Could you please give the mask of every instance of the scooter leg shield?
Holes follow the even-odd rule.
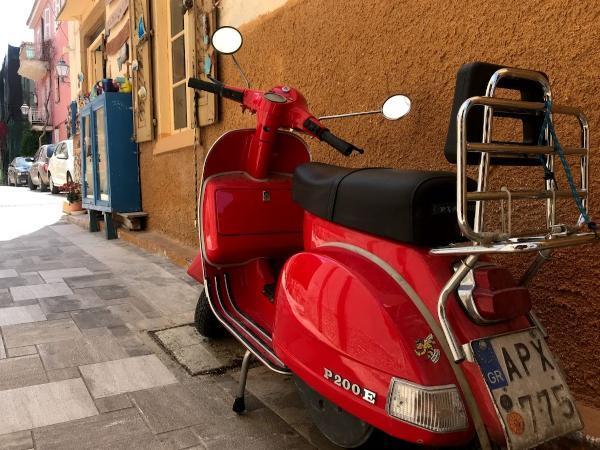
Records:
[[[429,327],[412,302],[393,280],[376,265],[354,254],[337,249],[298,253],[289,259],[283,269],[276,295],[276,317],[273,338],[274,348],[279,358],[298,376],[313,389],[351,414],[391,435],[407,441],[430,445],[461,445],[473,439],[473,428],[465,413],[464,426],[447,432],[436,431],[395,418],[389,412],[390,391],[394,380],[402,380],[419,386],[434,387],[457,385],[450,363],[440,351],[435,342],[428,341],[428,351],[422,352],[422,346],[431,334]]]

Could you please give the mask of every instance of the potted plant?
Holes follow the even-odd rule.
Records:
[[[60,191],[63,191],[67,193],[66,200],[63,205],[63,211],[68,214],[78,211],[82,211],[81,187],[79,183],[72,182],[68,182],[60,188]]]

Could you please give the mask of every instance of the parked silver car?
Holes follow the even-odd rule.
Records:
[[[12,184],[16,186],[21,185],[27,185],[28,181],[29,171],[33,161],[33,158],[27,157],[15,157],[8,167],[7,177],[7,181],[9,186]]]
[[[50,157],[54,154],[55,147],[52,143],[47,145],[43,145],[39,148],[34,157],[34,161],[29,171],[28,185],[30,190],[35,190],[39,185],[41,191],[47,191],[49,183],[48,174],[48,164]]]

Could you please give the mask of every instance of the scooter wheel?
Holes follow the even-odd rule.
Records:
[[[207,338],[219,338],[226,335],[226,331],[222,324],[217,319],[211,309],[205,292],[202,292],[198,300],[195,311],[195,326],[199,334]]]

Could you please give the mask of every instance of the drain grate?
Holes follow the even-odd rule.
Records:
[[[193,324],[186,324],[160,330],[149,331],[150,336],[180,365],[192,376],[212,374],[221,374],[230,369],[240,367],[245,350],[231,336],[212,340],[202,337],[196,330]]]

